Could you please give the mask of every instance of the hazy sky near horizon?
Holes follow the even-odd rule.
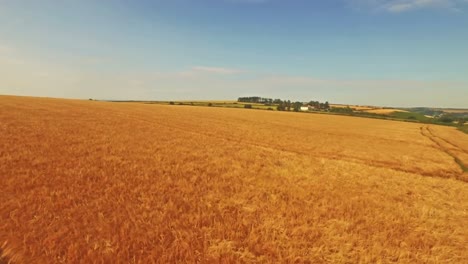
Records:
[[[106,1],[78,0],[0,0],[0,94],[77,98],[166,100],[234,99],[240,96],[258,96],[305,101],[315,100],[354,104],[392,106],[468,107],[468,0],[331,0],[327,1],[297,0],[150,0],[140,1],[110,0]]]

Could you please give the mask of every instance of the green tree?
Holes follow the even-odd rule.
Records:
[[[452,116],[448,115],[445,115],[443,116],[439,119],[439,120],[444,123],[451,123],[455,120],[454,119]]]
[[[302,103],[300,102],[294,102],[293,107],[293,111],[298,112],[299,112],[301,107],[302,107]]]
[[[330,110],[330,112],[345,113],[353,113],[353,111],[348,105],[346,108],[338,107],[332,107]]]
[[[281,101],[280,102],[277,107],[277,110],[280,111],[285,111],[285,103]]]

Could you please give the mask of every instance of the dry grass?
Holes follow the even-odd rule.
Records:
[[[447,127],[422,127],[418,124],[350,117],[218,108],[117,103],[13,97],[0,97],[0,176],[3,182],[0,197],[0,245],[6,258],[17,263],[173,263],[177,262],[264,263],[467,263],[468,184],[449,149],[438,141],[445,140],[465,153],[468,135]]]

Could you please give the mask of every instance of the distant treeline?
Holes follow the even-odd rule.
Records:
[[[256,96],[252,97],[240,97],[238,98],[238,102],[256,103],[263,103],[263,104],[267,103],[271,104],[275,103],[275,102],[280,99],[276,99],[274,100],[270,98],[264,98]]]
[[[259,97],[260,96],[254,96],[252,97],[239,97],[237,102],[252,103],[259,103],[267,105],[276,105],[277,110],[282,111],[300,111],[302,106],[307,106],[311,110],[329,110],[330,106],[328,102],[323,103],[318,101],[302,102],[297,101],[293,102],[289,100],[276,99]]]
[[[408,111],[413,112],[420,113],[424,115],[435,116],[439,116],[443,114],[443,111],[441,110],[436,110],[431,108],[421,107],[417,107],[413,108],[409,108]]]
[[[414,113],[418,113],[427,116],[432,116],[431,121],[431,122],[436,123],[444,123],[448,124],[455,123],[461,126],[463,126],[467,121],[468,123],[468,112],[462,112],[458,113],[454,112],[450,113],[451,112],[444,112],[443,110],[424,107],[418,107],[414,108],[408,108],[407,110]]]

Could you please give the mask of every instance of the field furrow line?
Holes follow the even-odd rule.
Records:
[[[427,126],[427,130],[432,137],[439,139],[444,142],[453,147],[459,151],[468,154],[468,150],[466,150],[460,147],[445,139],[437,135],[435,135],[433,131]]]
[[[438,137],[434,136],[433,135],[430,130],[428,126],[426,126],[420,128],[421,134],[436,144],[436,148],[445,153],[454,159],[454,161],[460,168],[462,172],[457,176],[457,179],[468,182],[468,178],[466,176],[468,169],[463,162],[459,158],[456,154],[454,154],[451,150],[444,146],[438,141]]]

